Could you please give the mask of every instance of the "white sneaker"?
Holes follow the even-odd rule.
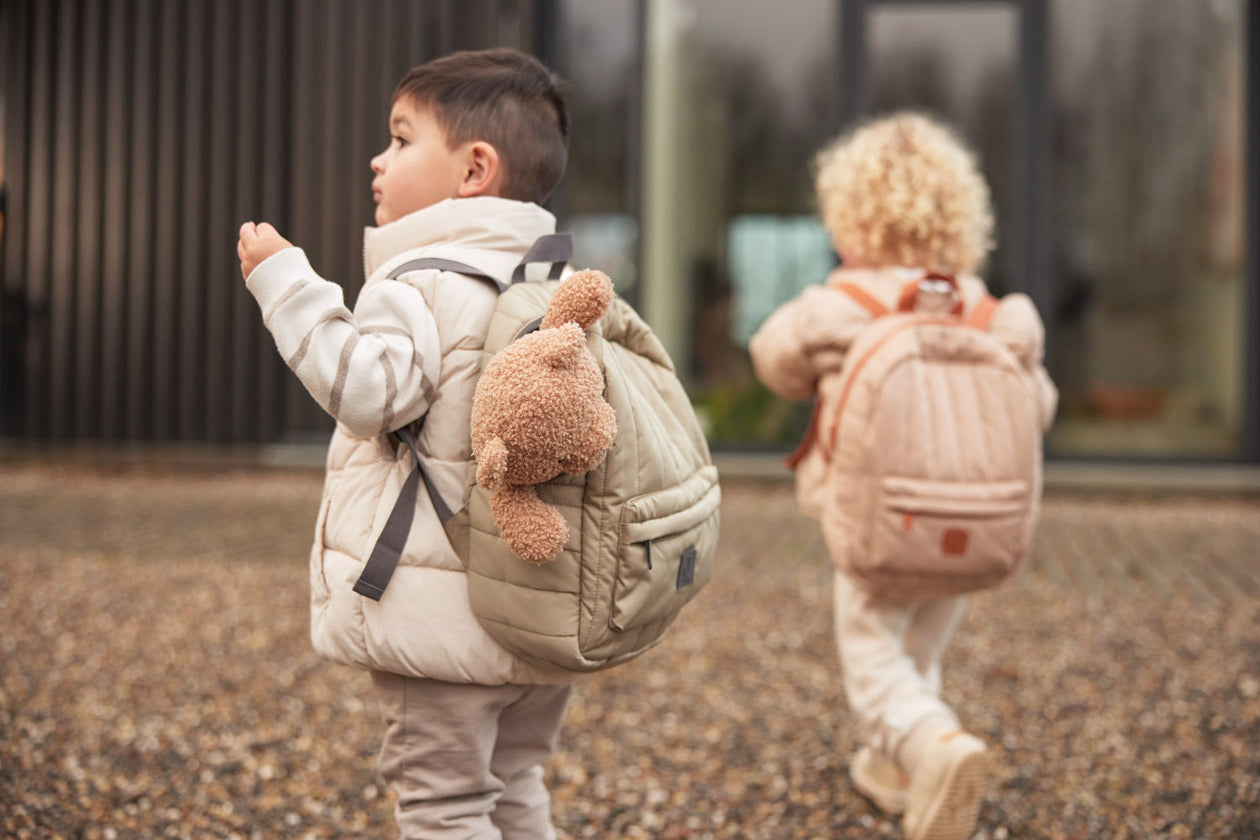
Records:
[[[893,763],[868,746],[864,746],[856,752],[850,762],[849,772],[851,780],[856,790],[871,801],[884,812],[890,814],[901,814],[906,811],[908,800],[909,780]]]
[[[989,766],[985,745],[978,739],[964,732],[953,732],[941,736],[931,745],[914,773],[909,786],[908,803],[903,822],[903,830],[908,840],[966,840],[974,832],[981,801],[986,791]]]

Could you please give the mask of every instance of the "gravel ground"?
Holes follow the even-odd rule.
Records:
[[[268,471],[179,475],[157,470],[92,471],[17,464],[0,469],[0,838],[392,838],[392,801],[374,773],[379,721],[367,675],[317,660],[308,646],[305,559],[321,480],[317,473]],[[1260,826],[1260,499],[1068,497],[1047,498],[1034,561],[1015,582],[974,598],[946,661],[946,696],[970,728],[994,747],[1000,766],[980,814],[978,838],[1258,838]],[[900,829],[850,789],[846,768],[855,745],[830,637],[829,568],[815,527],[795,512],[787,485],[726,482],[721,570],[660,647],[630,664],[580,681],[549,776],[562,838],[898,838]]]

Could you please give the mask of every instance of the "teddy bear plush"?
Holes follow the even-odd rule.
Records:
[[[608,309],[613,297],[612,283],[603,272],[588,270],[573,274],[558,284],[538,329],[503,348],[487,363],[475,391],[472,413],[472,444],[477,463],[476,483],[490,491],[490,510],[501,534],[515,555],[539,565],[554,559],[568,539],[568,526],[558,510],[540,499],[534,486],[564,473],[583,473],[600,464],[617,431],[614,409],[604,400],[604,376],[586,344],[586,333]]]

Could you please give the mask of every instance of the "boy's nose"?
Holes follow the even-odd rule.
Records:
[[[384,171],[384,162],[385,152],[381,152],[370,159],[370,168],[374,173],[379,174]]]

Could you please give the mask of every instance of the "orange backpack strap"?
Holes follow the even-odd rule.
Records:
[[[992,294],[985,294],[972,311],[967,320],[968,324],[980,330],[987,330],[993,314],[998,304],[998,300]]]
[[[818,442],[818,430],[820,419],[820,404],[816,401],[805,433],[795,450],[783,460],[788,468],[795,470]],[[872,295],[853,283],[841,282],[830,284],[832,288],[844,293],[869,312],[874,319],[890,314],[890,310]]]
[[[874,296],[855,284],[845,282],[836,284],[832,287],[846,294],[870,313],[873,317],[878,318],[889,314],[889,309],[877,300]]]
[[[818,430],[820,415],[820,402],[815,401],[806,431],[796,449],[784,459],[783,463],[790,469],[794,471],[816,444],[818,439]]]

